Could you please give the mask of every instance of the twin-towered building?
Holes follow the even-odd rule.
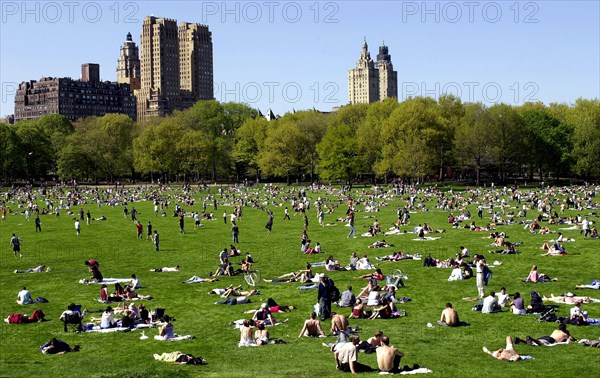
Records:
[[[388,47],[383,44],[379,48],[379,52],[376,63],[373,61],[368,50],[368,46],[365,38],[362,45],[362,50],[358,61],[355,68],[348,71],[348,92],[350,104],[363,103],[371,103],[393,97],[397,99],[397,71],[394,71],[389,52]]]

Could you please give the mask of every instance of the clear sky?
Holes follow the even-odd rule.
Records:
[[[525,101],[560,102],[572,103],[578,98],[600,98],[600,1],[327,1],[323,2],[309,1],[77,1],[29,2],[0,0],[0,72],[1,92],[0,115],[13,114],[14,96],[18,83],[46,76],[79,78],[81,63],[100,63],[101,79],[116,81],[116,65],[120,47],[129,31],[138,45],[143,17],[151,15],[172,18],[182,21],[208,24],[213,36],[215,95],[216,100],[245,102],[265,112],[270,107],[277,114],[308,108],[326,110],[348,103],[347,71],[354,67],[359,56],[363,37],[367,39],[372,58],[376,59],[378,47],[383,41],[388,46],[398,78],[399,99],[420,95],[435,97],[446,92],[458,95],[465,101],[480,101],[490,105],[499,102],[519,104]]]

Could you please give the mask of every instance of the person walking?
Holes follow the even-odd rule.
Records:
[[[41,226],[41,221],[39,217],[40,216],[36,216],[35,223],[35,232],[40,232],[42,231]]]
[[[21,246],[22,240],[18,237],[17,237],[15,233],[13,233],[10,242],[11,246],[12,245],[14,257],[15,255],[15,258],[18,252],[19,256],[20,257],[22,257],[23,256],[21,252]]]
[[[76,232],[76,236],[79,236],[80,234],[80,223],[78,219],[76,219],[74,225]]]
[[[153,241],[152,230],[152,225],[150,221],[149,220],[147,227],[147,240]]]
[[[354,224],[355,224],[354,213],[355,212],[351,211],[350,212],[348,216],[348,224],[350,228],[350,230],[347,236],[347,238],[351,238],[349,237],[352,236],[355,238],[357,237],[356,234],[356,230]]]

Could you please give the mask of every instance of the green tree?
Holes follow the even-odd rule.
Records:
[[[587,178],[600,176],[600,139],[600,100],[594,100],[578,99],[575,104],[568,113],[567,117],[568,123],[572,125],[574,129],[572,138],[573,144],[573,156],[575,160],[574,172]]]
[[[27,154],[23,148],[20,140],[16,133],[14,128],[4,124],[0,124],[0,179],[11,181],[11,180],[19,177],[19,173],[24,172],[26,165],[26,158]]]
[[[443,122],[441,123],[440,136],[437,143],[439,150],[439,156],[440,160],[439,165],[439,180],[443,182],[444,176],[444,166],[450,161],[452,161],[453,143],[454,142],[456,129],[458,128],[465,113],[465,109],[460,99],[452,95],[443,95],[439,97],[438,102]]]
[[[476,185],[480,187],[481,169],[491,163],[492,158],[491,153],[491,143],[492,135],[489,116],[485,107],[480,103],[473,103],[465,105],[465,113],[456,131],[455,138],[455,155],[458,160],[460,169],[474,169],[476,173]]]
[[[259,178],[259,171],[258,156],[266,138],[269,123],[264,117],[260,117],[256,118],[250,118],[246,119],[240,128],[236,131],[236,142],[233,153],[234,161],[242,168],[240,169],[245,171],[246,167],[256,170],[256,177]]]
[[[509,171],[518,172],[527,155],[525,139],[523,133],[523,122],[521,117],[514,107],[504,104],[498,104],[489,108],[488,113],[490,118],[492,147],[491,148],[491,153],[498,168],[500,182],[505,182]]]
[[[282,177],[286,177],[288,185],[291,184],[291,175],[299,172],[302,165],[302,154],[303,148],[302,144],[303,136],[301,131],[296,123],[282,118],[274,123],[273,126],[269,125],[266,138],[263,147],[259,153],[258,162],[260,168],[264,174]]]
[[[358,142],[354,132],[350,125],[342,124],[337,124],[329,128],[322,140],[317,147],[320,158],[320,175],[323,180],[332,180],[343,179],[350,183],[355,178],[360,166],[360,162],[358,152]]]

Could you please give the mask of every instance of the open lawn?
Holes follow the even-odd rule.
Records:
[[[218,283],[182,284],[194,274],[205,278],[218,267],[218,252],[231,244],[231,224],[223,224],[223,211],[232,212],[232,201],[218,196],[216,186],[210,189],[220,203],[216,211],[210,202],[207,211],[213,211],[217,220],[201,222],[205,226],[194,230],[192,218],[186,218],[185,235],[179,233],[179,218],[172,217],[180,187],[163,193],[171,198],[166,217],[154,217],[152,201],[128,203],[139,211],[138,218],[144,225],[144,238],[138,241],[133,220],[123,217],[123,206],[98,206],[93,200],[72,209],[90,210],[92,218],[106,216],[106,221],[82,222],[81,236],[75,236],[74,219],[77,215],[40,215],[43,232],[35,233],[34,215],[28,223],[14,200],[7,201],[11,211],[0,228],[0,316],[21,312],[31,314],[38,305],[21,306],[15,303],[17,292],[26,285],[34,297],[44,297],[50,301],[39,305],[49,322],[16,325],[0,323],[0,376],[15,377],[49,376],[124,377],[252,376],[261,377],[308,377],[345,375],[336,371],[332,354],[321,342],[335,342],[335,336],[320,339],[298,338],[299,331],[316,302],[317,290],[299,291],[296,283],[260,283],[250,305],[216,306],[217,296],[206,294],[212,288],[244,284],[242,276],[220,278]],[[291,221],[283,220],[283,208],[270,203],[282,204],[282,196],[299,187],[284,187],[279,197],[268,202],[275,217],[271,236],[266,231],[267,214],[263,210],[243,207],[238,248],[243,252],[251,252],[264,279],[303,269],[307,262],[323,261],[330,254],[346,265],[353,250],[372,259],[399,250],[445,259],[455,256],[462,244],[473,253],[483,253],[489,262],[499,261],[486,292],[505,286],[509,293],[522,292],[527,305],[532,289],[548,296],[569,292],[599,298],[600,292],[593,290],[575,290],[575,286],[600,278],[600,239],[586,239],[576,230],[562,232],[577,242],[565,244],[569,257],[541,257],[540,245],[557,235],[530,234],[521,224],[497,226],[497,230],[507,232],[510,242],[523,242],[517,255],[489,255],[490,233],[451,228],[447,221],[448,211],[435,208],[437,201],[433,195],[425,202],[430,211],[411,213],[410,224],[400,228],[411,232],[416,225],[426,222],[434,229],[447,229],[436,241],[414,241],[415,234],[368,238],[346,238],[349,228],[339,221],[334,227],[319,227],[314,202],[320,196],[340,206],[325,218],[326,224],[346,215],[346,199],[334,193],[306,191],[311,202],[308,234],[313,243],[320,242],[325,254],[304,256],[299,250],[304,218],[294,215],[289,200],[282,205],[290,207]],[[474,304],[462,298],[478,296],[474,279],[448,283],[450,269],[424,268],[421,261],[378,262],[385,274],[397,268],[408,274],[407,287],[399,290],[396,297],[410,297],[412,301],[399,305],[408,315],[394,320],[350,320],[351,326],[359,326],[361,340],[381,329],[405,355],[402,364],[416,364],[434,370],[430,377],[489,377],[506,376],[549,377],[595,377],[600,370],[600,351],[577,344],[544,347],[516,346],[518,352],[535,357],[531,360],[512,363],[495,360],[481,351],[484,345],[493,350],[504,346],[506,336],[549,336],[557,323],[539,323],[536,315],[516,316],[510,313],[482,314],[471,310]],[[101,309],[106,306],[94,300],[100,294],[100,285],[81,285],[78,281],[89,276],[84,260],[98,259],[104,277],[125,278],[137,273],[143,287],[138,293],[155,297],[146,303],[149,308],[163,307],[174,319],[175,333],[195,335],[196,339],[176,342],[156,341],[157,328],[146,330],[148,340],[140,340],[141,332],[65,334],[58,317],[70,302],[82,304],[85,309]],[[274,315],[286,323],[269,328],[271,338],[285,339],[287,344],[238,349],[239,333],[229,322],[246,317],[245,310],[256,308],[270,296],[280,304],[297,306],[297,311]],[[359,236],[375,220],[364,216],[376,216],[385,231],[396,221],[396,209],[407,204],[407,195],[387,198],[388,206],[381,206],[379,213],[366,213],[364,203],[357,203],[356,226]],[[206,358],[208,366],[182,366],[153,360],[152,354],[177,350]],[[471,326],[459,328],[427,327],[427,323],[435,324],[446,302],[452,302],[459,314]],[[38,348],[53,336],[81,346],[81,352],[62,355],[43,355]],[[350,284],[357,294],[367,281],[355,279],[366,272],[347,271],[328,274],[342,292]],[[533,264],[558,282],[534,284],[522,282]],[[600,326],[568,327],[576,339],[600,337]],[[145,238],[147,221],[151,221],[161,238],[160,253]],[[9,241],[13,232],[23,240],[23,258],[13,257]],[[38,274],[14,274],[13,270],[31,268],[43,263],[52,271]],[[486,210],[483,220],[476,219],[478,197],[467,207],[480,227],[491,221]],[[266,201],[266,191],[261,187],[246,189],[250,197]],[[582,305],[592,318],[600,318],[600,303]],[[181,272],[155,273],[149,269],[180,264]],[[384,237],[394,248],[368,249],[371,243]],[[354,201],[366,199],[371,187],[352,190]],[[360,354],[359,361],[376,368],[375,355]],[[570,210],[560,216],[592,214],[593,210]],[[186,211],[202,211],[201,199],[192,207],[181,204]],[[46,207],[38,189],[33,190],[38,206]],[[568,317],[569,305],[560,305],[558,315]],[[516,221],[538,217],[537,208]],[[196,199],[207,196],[205,190],[192,193]],[[518,205],[506,195],[501,195],[512,208]],[[566,225],[549,225],[553,232]],[[330,320],[322,323],[327,333]],[[349,308],[337,310],[348,315]],[[52,198],[56,206],[60,199]]]

